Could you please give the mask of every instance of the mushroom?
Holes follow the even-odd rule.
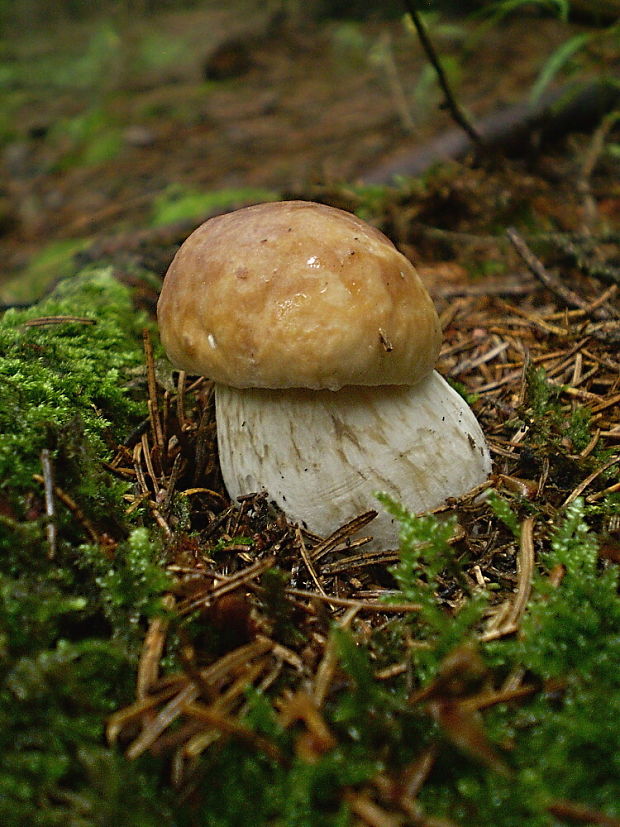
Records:
[[[491,470],[490,456],[481,429],[468,405],[434,369],[441,342],[440,326],[433,303],[412,265],[387,237],[352,214],[310,201],[263,203],[210,219],[193,232],[180,248],[167,273],[157,307],[161,340],[173,364],[189,373],[207,376],[215,382],[219,458],[224,482],[231,498],[263,489],[289,517],[324,537],[360,512],[377,507],[375,493],[382,490],[414,513],[431,509],[485,481]],[[381,511],[371,526],[375,547],[396,547],[399,528],[390,514]]]

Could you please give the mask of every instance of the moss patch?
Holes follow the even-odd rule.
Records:
[[[4,825],[126,823],[126,806],[136,807],[134,824],[154,824],[167,810],[163,797],[152,803],[157,776],[104,747],[103,728],[106,715],[130,695],[142,622],[159,606],[158,596],[168,582],[159,563],[159,546],[145,529],[133,528],[123,519],[122,496],[127,484],[114,479],[102,466],[116,441],[145,415],[143,395],[131,392],[131,384],[140,378],[142,359],[138,333],[145,321],[133,308],[130,293],[105,270],[95,270],[61,284],[52,297],[24,311],[8,311],[0,323],[0,691],[0,749],[3,759],[0,775],[0,820]],[[57,498],[55,521],[57,536],[51,560],[42,486],[33,475],[42,475],[41,450],[49,451],[55,484],[79,507],[79,519]],[[91,525],[107,543],[84,545],[84,525]]]

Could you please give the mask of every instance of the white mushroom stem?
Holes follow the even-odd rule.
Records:
[[[231,497],[265,490],[290,519],[325,537],[345,522],[368,509],[379,509],[379,515],[365,530],[374,537],[373,548],[396,548],[399,530],[393,518],[381,508],[374,494],[382,490],[414,513],[432,509],[451,497],[458,497],[485,480],[491,471],[491,459],[480,427],[467,404],[436,371],[414,386],[346,387],[338,391],[242,389],[216,385],[216,411],[220,462],[225,484]]]

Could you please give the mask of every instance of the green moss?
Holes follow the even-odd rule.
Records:
[[[530,365],[526,372],[526,398],[525,415],[532,433],[532,441],[560,450],[562,446],[562,440],[570,439],[574,451],[579,451],[586,447],[591,437],[591,412],[587,407],[576,406],[569,413],[561,408],[560,397],[563,387],[549,383],[544,369]]]
[[[437,757],[418,799],[427,815],[480,826],[554,825],[548,807],[557,799],[569,799],[613,816],[620,815],[619,709],[616,669],[620,654],[620,615],[617,568],[599,559],[597,538],[588,523],[607,523],[620,499],[612,496],[587,508],[578,499],[559,517],[537,518],[536,542],[538,569],[518,635],[480,645],[485,674],[465,685],[465,693],[502,685],[508,674],[520,674],[532,693],[518,703],[499,704],[482,712],[483,735],[510,771],[507,775],[468,753],[466,736],[462,743],[430,713],[428,703],[412,702],[411,693],[432,688],[451,653],[477,640],[487,596],[468,593],[467,579],[449,541],[455,528],[451,520],[413,516],[384,496],[381,501],[402,523],[400,560],[390,571],[396,602],[416,602],[421,608],[357,635],[355,630],[331,629],[331,644],[339,663],[320,713],[335,741],[306,762],[298,746],[303,724],[282,728],[270,692],[250,691],[242,723],[276,746],[279,758],[263,753],[257,744],[225,738],[201,755],[191,774],[192,805],[181,806],[162,779],[165,767],[147,756],[133,763],[105,745],[104,724],[107,715],[133,699],[137,658],[148,619],[161,611],[160,596],[167,586],[161,542],[141,522],[137,511],[129,523],[123,508],[124,484],[111,478],[101,463],[146,414],[140,333],[145,320],[135,313],[129,292],[105,271],[97,270],[61,284],[53,296],[31,309],[7,312],[0,322],[0,471],[0,754],[0,823],[10,825],[165,824],[343,826],[353,823],[344,794],[368,788],[380,774],[395,779],[431,748]],[[96,526],[116,540],[109,549],[85,542],[83,527],[58,500],[56,557],[49,560],[42,492],[32,474],[41,474],[41,449],[50,450],[56,480]],[[275,568],[263,575],[260,608],[274,638],[294,648],[303,647],[301,623],[285,592],[288,575]],[[540,434],[555,441],[557,398],[541,374],[533,377],[528,416],[543,418]],[[519,517],[508,501],[493,498],[488,516],[519,536]],[[460,583],[465,599],[457,612],[437,598],[445,581]],[[32,327],[25,322],[54,314],[88,317],[96,324],[72,322]],[[574,443],[588,438],[589,416],[580,414],[572,420]],[[390,679],[377,680],[377,669],[404,664]],[[558,585],[550,583],[550,570],[564,572]]]
[[[88,239],[64,239],[51,242],[32,257],[24,271],[4,282],[0,287],[0,300],[6,304],[17,303],[26,303],[38,300],[49,288],[61,278],[68,276],[75,270],[74,260],[75,255],[89,244]]]
[[[159,562],[159,546],[144,529],[123,526],[122,494],[127,488],[104,471],[102,461],[110,456],[112,444],[126,435],[145,414],[144,403],[133,398],[129,387],[144,362],[138,334],[144,321],[133,309],[130,292],[106,270],[96,270],[62,283],[50,298],[24,311],[9,310],[0,321],[0,496],[3,516],[0,526],[0,752],[3,758],[0,774],[0,822],[7,825],[126,824],[126,807],[137,814],[133,824],[155,824],[160,814],[172,824],[164,794],[156,793],[158,768],[146,770],[149,761],[132,764],[104,745],[104,718],[132,696],[136,661],[146,618],[157,611],[166,580]],[[60,501],[56,500],[58,537],[55,559],[49,560],[41,488],[32,475],[41,473],[40,451],[49,449],[56,482],[97,526],[120,539],[128,531],[130,537],[109,550],[83,545],[83,529]],[[96,323],[65,322],[28,327],[31,320],[66,315],[90,318]]]
[[[474,405],[480,398],[478,394],[470,392],[465,385],[457,380],[447,377],[448,384],[470,405]]]
[[[542,558],[545,569],[535,576],[532,595],[518,639],[489,644],[486,648],[487,661],[505,669],[526,668],[529,682],[553,680],[556,688],[537,693],[531,701],[520,708],[501,708],[493,710],[488,719],[494,735],[512,744],[510,759],[517,772],[517,781],[533,806],[543,811],[549,802],[559,798],[578,801],[618,816],[620,761],[616,749],[620,731],[620,697],[617,690],[617,665],[620,660],[620,602],[617,597],[618,567],[601,565],[597,555],[597,541],[585,521],[585,507],[578,499],[568,507],[564,518],[554,530]],[[514,804],[510,789],[486,795],[486,808],[492,800]],[[547,571],[561,565],[565,573],[559,586],[551,586]],[[498,824],[519,823],[514,820],[498,820]]]
[[[157,811],[166,812],[165,795],[154,801],[158,772],[146,771],[149,761],[129,764],[114,750],[104,747],[104,722],[109,713],[132,698],[138,641],[134,631],[145,611],[156,606],[158,591],[148,591],[158,586],[133,573],[134,585],[142,588],[142,600],[137,607],[124,605],[124,615],[118,611],[104,623],[107,607],[114,592],[108,583],[85,573],[78,583],[66,572],[58,584],[25,575],[17,580],[0,574],[0,616],[2,665],[0,669],[0,749],[3,759],[0,775],[0,821],[4,824],[61,824],[68,818],[72,824],[125,823],[123,815],[129,805],[144,813],[144,820],[135,823],[154,824]],[[100,812],[116,813],[116,817],[100,822]],[[123,570],[123,563],[115,563],[110,570]],[[128,646],[128,638],[133,626],[135,639]]]
[[[528,431],[528,450],[526,455],[533,461],[533,466],[521,471],[524,476],[536,474],[542,463],[549,461],[550,467],[549,480],[562,490],[570,491],[585,477],[605,464],[613,455],[613,450],[602,441],[595,444],[594,449],[584,457],[579,454],[588,445],[593,435],[593,420],[591,412],[587,407],[573,403],[568,405],[562,395],[563,387],[549,381],[544,369],[530,365],[526,371],[526,399],[519,411],[520,417],[518,424],[526,426]],[[601,475],[601,484],[615,472],[609,470]]]
[[[543,555],[543,562],[550,569],[561,565],[565,572],[560,588],[551,586],[547,577],[540,574],[536,581],[536,596],[524,621],[523,634],[528,645],[524,658],[525,665],[545,678],[579,674],[583,681],[610,681],[620,659],[620,602],[617,598],[618,567],[611,566],[601,569],[598,562],[598,543],[585,522],[583,501],[577,500],[568,507],[565,519],[553,535],[550,549]]]
[[[254,827],[258,825],[277,824],[289,827],[346,827],[352,823],[342,796],[343,790],[363,783],[374,776],[380,769],[380,763],[370,757],[365,747],[349,743],[318,756],[316,761],[308,762],[293,756],[284,764],[279,764],[258,753],[249,751],[240,744],[229,742],[219,750],[208,752],[200,766],[198,775],[202,792],[198,823],[216,827]]]
[[[78,551],[77,565],[92,577],[100,594],[101,607],[115,637],[137,650],[141,644],[143,632],[142,621],[161,610],[160,596],[171,584],[162,566],[161,552],[145,528],[136,528],[130,535],[127,541],[116,548],[113,559],[106,557],[97,546],[81,546]]]
[[[461,579],[460,566],[455,562],[453,549],[449,542],[455,531],[455,518],[439,519],[435,515],[414,516],[384,495],[379,495],[380,502],[400,521],[400,562],[390,570],[400,590],[391,600],[419,604],[420,611],[409,616],[407,621],[413,628],[417,638],[425,641],[431,645],[416,650],[414,656],[417,680],[423,681],[433,676],[448,653],[468,639],[475,624],[479,621],[486,603],[485,594],[472,595],[457,614],[450,614],[439,604],[436,595],[440,588],[440,575],[447,572],[457,580]]]
[[[588,445],[591,435],[591,425],[592,413],[587,407],[577,407],[572,412],[565,425],[566,429],[566,435],[573,445],[575,451],[581,451]]]
[[[620,699],[617,689],[617,665],[620,660],[620,608],[617,567],[600,563],[596,538],[586,522],[584,503],[577,499],[550,529],[540,559],[541,567],[533,582],[533,591],[518,635],[487,644],[482,649],[489,671],[486,679],[500,686],[505,675],[523,669],[525,683],[533,687],[532,697],[519,704],[501,704],[484,712],[486,737],[509,768],[508,776],[454,748],[448,732],[443,734],[432,719],[408,703],[407,683],[386,687],[374,678],[376,634],[368,647],[374,658],[370,663],[367,648],[356,644],[352,637],[340,633],[340,662],[351,683],[330,708],[332,727],[346,726],[339,745],[348,738],[366,748],[366,757],[382,755],[393,771],[413,759],[429,743],[440,744],[436,764],[420,795],[427,814],[449,818],[461,823],[510,827],[523,824],[548,825],[555,823],[548,809],[558,799],[574,801],[616,817],[620,812],[620,762],[616,747],[620,732]],[[402,520],[401,561],[392,571],[404,597],[419,603],[422,610],[406,623],[417,642],[422,638],[431,646],[422,659],[415,646],[411,657],[414,678],[428,686],[437,674],[440,653],[473,640],[473,625],[480,616],[475,599],[453,616],[438,608],[434,594],[438,574],[446,564],[447,525],[433,517],[414,518],[391,504],[389,509]],[[560,585],[552,586],[548,572],[560,566],[565,573]]]
[[[531,409],[534,421],[539,422],[544,417],[553,412],[552,404],[558,399],[561,389],[557,386],[551,386],[547,380],[546,371],[542,367],[540,368],[533,365],[529,365],[526,371],[526,380],[527,402]]]
[[[248,188],[228,189],[213,191],[198,191],[176,185],[170,187],[154,200],[152,224],[158,226],[192,218],[199,218],[216,209],[229,209],[253,202],[260,202],[277,200],[278,196],[273,191],[257,188]]]
[[[518,516],[507,501],[494,490],[490,490],[487,495],[487,500],[495,515],[510,531],[517,541],[521,534]]]
[[[43,448],[50,450],[58,485],[72,487],[75,483],[88,497],[98,513],[118,499],[118,487],[96,470],[100,461],[110,454],[107,444],[112,440],[121,438],[145,411],[144,402],[134,400],[128,390],[128,381],[143,362],[137,332],[143,321],[134,312],[128,290],[117,282],[108,270],[96,270],[82,277],[62,282],[51,297],[25,310],[8,310],[0,323],[0,494],[8,500],[20,520],[27,507],[22,496],[33,489],[32,474],[41,472],[40,453]],[[51,316],[78,316],[93,322],[67,321],[39,326],[27,326],[30,321]]]

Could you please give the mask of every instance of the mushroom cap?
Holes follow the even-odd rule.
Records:
[[[158,305],[158,318],[162,342],[172,362],[179,368],[234,387],[337,389],[347,385],[413,385],[433,369],[440,347],[440,327],[435,308],[414,267],[382,233],[348,212],[312,202],[292,201],[260,204],[210,219],[193,232],[178,251],[166,275]]]

